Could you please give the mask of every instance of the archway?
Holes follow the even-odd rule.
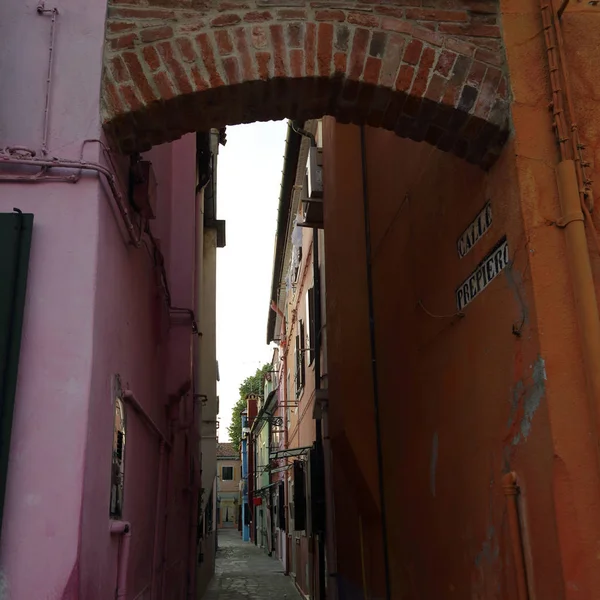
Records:
[[[493,0],[462,0],[450,4],[436,0],[355,1],[341,5],[300,0],[205,1],[201,0],[114,0],[109,6],[102,95],[102,116],[106,132],[121,152],[142,151],[187,133],[230,124],[292,117],[303,119],[329,114],[341,122],[367,124],[395,131],[400,136],[427,142],[485,168],[492,164],[506,140],[509,128],[508,88],[497,1]]]

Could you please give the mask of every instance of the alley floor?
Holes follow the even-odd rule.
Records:
[[[252,543],[242,541],[239,532],[235,530],[219,530],[215,574],[202,600],[299,600],[300,596],[290,578],[284,575],[283,565],[275,558],[270,557]]]

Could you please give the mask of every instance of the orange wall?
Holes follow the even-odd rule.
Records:
[[[538,0],[502,0],[503,26],[512,86],[514,133],[498,162],[486,173],[452,156],[379,130],[366,130],[372,246],[373,287],[386,510],[393,598],[431,598],[516,599],[515,578],[501,477],[508,469],[516,471],[521,485],[528,574],[535,598],[599,598],[600,587],[597,551],[600,540],[600,490],[593,415],[586,387],[563,231],[552,224],[560,216],[554,170],[559,159],[548,106],[551,96]],[[324,159],[329,385],[340,587],[369,588],[371,596],[383,596],[382,550],[369,335],[359,129],[325,120]],[[593,65],[597,64],[600,10],[573,2],[562,20],[578,117],[590,160],[600,159],[600,89]],[[507,235],[511,265],[465,309],[465,318],[446,318],[456,311],[454,291],[502,235]],[[494,212],[494,226],[464,259],[457,258],[456,240],[488,199]],[[594,250],[591,263],[600,277],[599,258]]]
[[[516,597],[501,474],[515,468],[526,483],[527,506],[535,505],[536,519],[528,522],[536,573],[545,574],[535,582],[540,597],[555,597],[561,586],[552,503],[552,449],[545,401],[545,359],[539,355],[535,308],[532,298],[515,167],[509,148],[489,174],[454,157],[380,130],[366,130],[372,245],[375,324],[390,559],[393,598],[473,597],[483,599]],[[336,482],[336,513],[340,575],[358,589],[363,588],[359,516],[362,520],[364,566],[369,588],[383,596],[379,505],[370,360],[359,131],[358,127],[326,124],[325,159],[327,284],[331,431]],[[465,317],[439,318],[456,312],[454,292],[502,236],[506,234],[513,264],[465,309]],[[466,257],[459,259],[455,241],[488,200],[492,203],[494,225]],[[513,327],[521,327],[521,337],[513,335]],[[327,227],[333,217],[337,227]]]

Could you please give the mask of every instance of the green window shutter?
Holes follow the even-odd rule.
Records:
[[[13,414],[15,400],[19,358],[28,269],[34,215],[17,212],[12,213],[0,213],[0,528],[2,523]]]

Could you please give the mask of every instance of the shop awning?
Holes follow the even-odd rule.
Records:
[[[311,450],[312,446],[308,446],[306,447],[291,448],[286,450],[281,450],[270,453],[270,460],[276,460],[300,456],[306,454]]]

